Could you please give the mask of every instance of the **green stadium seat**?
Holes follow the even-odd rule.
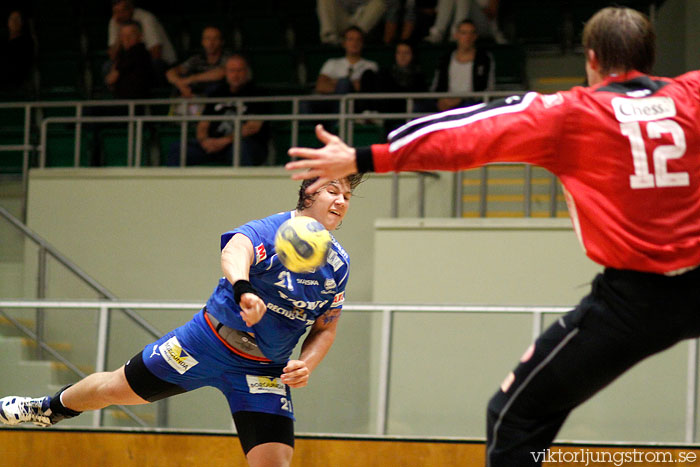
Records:
[[[525,45],[535,46],[539,45],[559,47],[562,45],[563,36],[564,2],[557,0],[520,0],[512,4],[515,36],[519,42]]]
[[[125,128],[104,128],[99,131],[98,135],[100,156],[100,164],[104,166],[109,166],[126,167],[128,160],[128,130]],[[148,128],[144,128],[142,147],[141,166],[149,166],[151,162],[151,153],[150,149],[151,137],[151,132]]]
[[[104,81],[103,68],[108,60],[106,49],[89,53],[88,60],[88,67],[91,78],[91,82],[90,89],[87,90],[88,94],[91,99],[107,99],[111,98],[111,94]]]
[[[35,28],[39,53],[42,55],[67,52],[80,53],[82,47],[81,40],[81,28],[74,22],[74,18],[69,19],[65,18],[58,18],[48,15],[43,14],[35,19]]]
[[[494,45],[488,46],[488,50],[493,55],[496,66],[496,84],[497,88],[520,89],[526,87],[527,83],[525,67],[525,54],[523,48],[519,45]]]
[[[250,62],[254,79],[257,85],[270,90],[274,92],[278,90],[283,91],[289,88],[299,88],[300,82],[298,64],[298,57],[293,51],[283,48],[255,48],[257,49],[247,51],[247,56]]]
[[[442,58],[454,49],[454,45],[450,44],[434,44],[424,43],[419,46],[416,51],[417,56],[416,58],[428,81],[429,85],[439,64]]]
[[[288,2],[284,0],[253,0],[255,1],[247,0],[232,2],[232,9],[231,14],[238,18],[251,16],[255,15],[259,16],[268,15],[280,11],[281,4],[288,3],[297,3],[295,2]]]
[[[244,48],[272,47],[288,47],[286,34],[287,30],[287,24],[284,18],[269,13],[261,16],[255,16],[249,15],[238,19],[237,26],[241,34],[242,44]]]
[[[394,48],[390,46],[380,45],[369,45],[364,48],[363,54],[364,58],[377,62],[380,68],[385,67],[390,67],[394,61]]]
[[[179,144],[180,140],[180,124],[160,123],[155,128],[155,135],[157,139],[157,145],[159,153],[159,166],[166,166],[167,158],[171,145],[175,143]],[[196,123],[189,122],[188,127],[188,140],[192,140],[196,139]]]
[[[314,14],[308,17],[296,16],[289,18],[295,46],[299,47],[310,46],[316,46],[320,45],[320,39],[319,34],[320,26],[315,11]]]
[[[47,133],[46,148],[46,167],[74,167],[75,137],[75,129],[51,128],[50,126]],[[92,132],[82,131],[81,138],[80,159],[79,163],[81,167],[90,166],[93,145],[92,136]]]
[[[85,97],[86,93],[84,87],[84,68],[83,61],[79,53],[69,52],[63,52],[47,55],[40,55],[38,65],[40,77],[40,91],[39,95],[40,99],[49,100],[59,99],[68,100],[74,100]]]
[[[22,130],[24,127],[25,109],[21,107],[0,107],[0,129]]]
[[[109,16],[105,17],[92,17],[84,19],[82,26],[87,42],[87,49],[88,53],[105,52],[108,47],[108,30]],[[85,2],[88,3],[100,3],[98,2]]]
[[[272,132],[272,140],[275,153],[274,165],[282,165],[289,161],[289,157],[286,152],[291,146],[291,122],[274,122],[271,124]],[[322,145],[316,137],[313,123],[304,122],[300,122],[299,127],[298,141],[297,145],[305,147],[320,148]]]
[[[181,16],[166,15],[168,16],[160,16],[159,19],[175,51],[178,60],[182,60],[186,57],[187,53],[184,41],[186,35],[184,31],[185,22]],[[199,44],[199,39],[196,39],[195,44]]]
[[[353,146],[358,147],[362,147],[380,143],[386,142],[386,138],[383,126],[372,124],[356,124],[353,125]]]
[[[18,174],[22,172],[23,151],[0,151],[0,174]],[[0,125],[0,145],[12,145],[23,144],[23,131],[17,128],[11,129]]]
[[[292,30],[295,47],[316,46],[320,45],[319,30],[320,28],[316,8],[316,0],[297,0],[293,1],[282,2],[281,6],[283,17],[287,18]]]

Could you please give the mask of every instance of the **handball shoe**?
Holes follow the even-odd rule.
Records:
[[[31,422],[38,426],[45,427],[51,426],[65,417],[53,413],[50,407],[51,397],[34,398],[14,396],[9,396],[0,399],[0,422],[7,425],[16,425],[22,423]]]

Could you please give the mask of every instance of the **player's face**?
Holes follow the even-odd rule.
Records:
[[[227,60],[225,67],[225,72],[226,80],[229,84],[232,90],[235,90],[243,86],[248,80],[248,72],[246,62],[243,60],[235,57]]]
[[[458,45],[464,48],[471,48],[476,41],[477,37],[476,29],[474,25],[468,23],[464,23],[459,26],[455,33],[455,38]]]
[[[355,30],[351,30],[346,32],[343,42],[344,47],[348,55],[360,55],[362,51],[363,45],[363,37],[361,33]]]
[[[141,34],[138,28],[132,25],[128,25],[120,28],[119,34],[121,46],[126,50],[130,49],[141,41]]]
[[[399,44],[396,49],[395,54],[395,60],[397,65],[401,67],[408,67],[413,59],[413,54],[411,49],[408,45],[404,44]]]
[[[349,185],[346,180],[340,181],[335,180],[321,188],[317,193],[312,205],[304,210],[302,214],[313,218],[320,222],[329,231],[335,230],[343,219],[347,211],[352,193]]]
[[[221,33],[218,29],[214,28],[205,28],[202,34],[202,45],[207,54],[213,54],[217,53],[221,50],[223,43]]]

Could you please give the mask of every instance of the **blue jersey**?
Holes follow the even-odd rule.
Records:
[[[294,273],[283,266],[275,253],[274,240],[278,227],[294,215],[294,211],[276,214],[259,220],[252,221],[220,236],[222,250],[236,233],[244,234],[252,242],[254,250],[254,263],[249,270],[249,280],[267,306],[267,311],[259,322],[251,327],[247,326],[240,315],[240,308],[234,299],[233,286],[225,277],[221,278],[206,306],[208,312],[225,325],[235,329],[254,333],[259,347],[265,356],[273,362],[286,362],[306,328],[314,323],[317,318],[329,310],[342,307],[349,271],[349,256],[333,237],[325,265],[310,273]]]

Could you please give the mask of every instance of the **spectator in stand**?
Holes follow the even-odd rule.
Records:
[[[197,126],[197,141],[188,142],[186,156],[186,165],[196,165],[209,164],[231,166],[233,161],[234,121],[200,121]],[[252,82],[249,64],[243,56],[235,54],[228,57],[225,62],[225,80],[209,94],[209,97],[227,98],[261,96],[266,94]],[[267,123],[259,120],[248,120],[241,124],[241,166],[262,165],[267,159],[268,153],[269,131]],[[237,103],[222,99],[221,103],[211,103],[206,105],[203,115],[238,115]],[[267,104],[249,102],[244,105],[244,114],[268,114]],[[170,148],[167,162],[169,166],[180,166],[180,143],[173,143]]]
[[[165,72],[177,59],[175,51],[162,25],[153,14],[140,8],[135,8],[133,0],[112,0],[112,15],[108,28],[108,52],[110,61],[114,61],[118,48],[119,25],[132,20],[141,23],[144,44],[151,56],[155,75],[159,82],[164,81]]]
[[[388,67],[381,67],[378,76],[378,86],[377,91],[387,93],[398,93],[402,94],[428,91],[426,77],[416,60],[414,48],[410,42],[402,41],[397,43],[395,50],[395,61]],[[377,109],[381,112],[392,113],[400,113],[408,110],[404,99],[397,100],[387,99],[381,101]],[[384,126],[387,134],[395,128],[405,123],[405,119],[400,120],[384,120]],[[424,101],[416,100],[413,107],[413,111],[421,112],[432,110],[426,106]]]
[[[431,28],[429,34],[424,40],[437,44],[442,42],[449,28],[451,32],[450,36],[453,37],[461,20],[467,18],[471,19],[481,37],[490,39],[497,43],[505,43],[506,41],[498,26],[498,18],[499,0],[437,0],[435,22]],[[448,27],[451,21],[452,27]]]
[[[111,89],[116,99],[140,99],[149,97],[153,81],[151,61],[151,56],[142,40],[142,31],[139,23],[135,21],[128,21],[121,24],[119,32],[119,46],[116,52],[112,68],[104,80]]]
[[[0,76],[0,90],[13,93],[27,95],[31,95],[31,75],[34,59],[34,42],[29,32],[21,11],[15,9],[9,13],[7,22],[8,28],[8,38],[0,47],[0,60],[4,65],[4,69]]]
[[[349,92],[362,90],[362,77],[367,72],[378,73],[378,63],[361,57],[364,45],[364,33],[358,26],[351,26],[344,32],[342,45],[345,51],[345,56],[329,59],[323,64],[316,82],[315,91],[320,94],[344,94]]]
[[[224,64],[230,53],[224,50],[224,42],[221,30],[214,26],[208,26],[203,29],[201,41],[203,51],[191,57],[182,63],[169,69],[166,74],[166,78],[178,91],[178,96],[186,98],[206,95],[225,78]],[[194,115],[199,115],[203,109],[203,105],[188,105],[184,110],[178,107],[173,113],[183,115],[187,114]]]
[[[322,66],[316,81],[314,90],[316,94],[324,95],[343,94],[354,92],[372,92],[376,90],[377,75],[379,68],[378,63],[361,57],[364,45],[364,34],[358,26],[351,26],[344,31],[342,45],[346,54],[342,57],[328,59]],[[301,113],[337,113],[339,109],[339,103],[335,101],[301,101]],[[355,106],[355,112],[361,111],[362,102],[359,107]]]
[[[477,32],[474,23],[470,20],[463,20],[458,26],[455,36],[457,46],[455,50],[442,59],[435,73],[431,91],[436,92],[467,93],[493,90],[495,86],[495,64],[493,58],[488,52],[476,47]],[[468,98],[438,98],[437,105],[438,110],[442,111],[454,108],[479,103],[480,99]]]
[[[384,31],[384,43],[388,45],[394,43],[398,36],[398,41],[407,41],[411,39],[416,25],[416,0],[385,0],[386,4],[386,8]],[[399,35],[399,25],[402,29]]]
[[[401,41],[396,44],[395,49],[394,62],[388,67],[381,68],[379,74],[379,91],[384,92],[398,92],[402,93],[419,92],[424,92],[428,90],[425,75],[415,59],[415,53],[413,45],[407,41]]]
[[[384,15],[386,8],[385,0],[317,0],[317,9],[320,26],[320,39],[323,44],[339,44],[342,33],[352,26],[357,26],[364,34],[368,33],[377,25]]]

